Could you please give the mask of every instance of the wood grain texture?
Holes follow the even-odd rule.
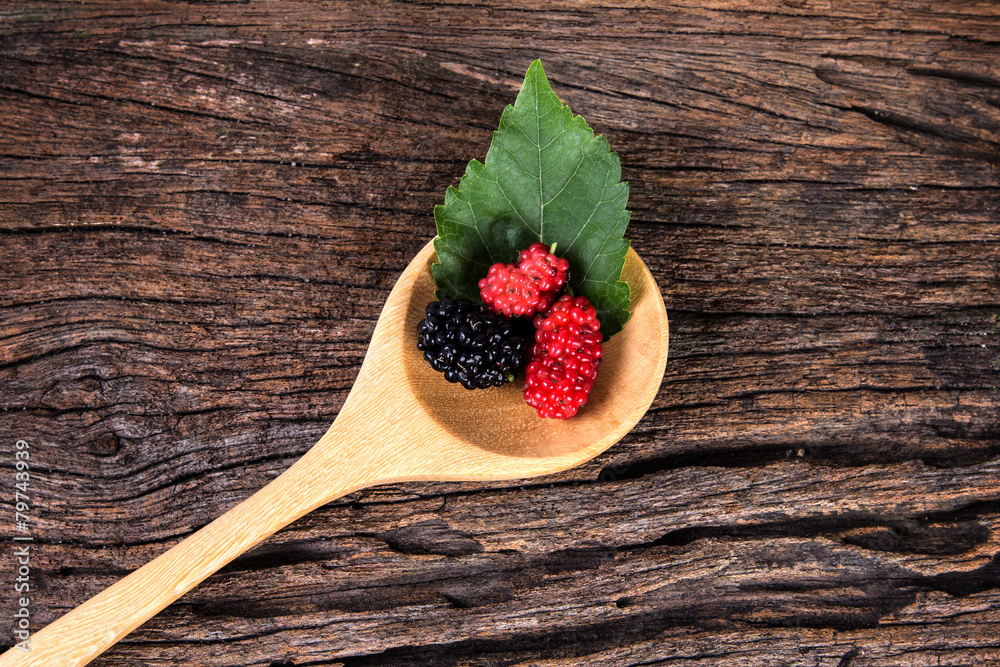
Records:
[[[194,587],[283,528],[323,505],[362,489],[381,485],[434,481],[504,481],[542,477],[574,468],[601,454],[630,432],[647,412],[662,383],[668,352],[668,322],[664,301],[651,274],[634,250],[627,250],[620,276],[630,287],[630,316],[625,326],[603,345],[601,372],[588,393],[585,410],[566,420],[543,420],[524,402],[524,383],[511,382],[489,391],[472,391],[445,381],[429,365],[412,341],[437,291],[431,268],[437,262],[436,239],[425,244],[401,274],[382,308],[364,359],[350,393],[330,428],[299,460],[261,490],[138,569],[28,637],[30,598],[18,595],[16,646],[0,655],[0,667],[83,667]],[[30,549],[27,520],[29,442],[17,440],[16,528],[23,534],[13,537],[18,566],[14,589],[21,594],[30,592]]]
[[[556,93],[618,151],[631,190],[629,238],[656,277],[671,313],[671,360],[654,408],[623,442],[581,468],[526,483],[401,483],[358,492],[301,519],[206,581],[100,658],[94,665],[880,665],[1000,665],[1000,185],[1000,8],[991,2],[763,2],[410,3],[8,3],[0,7],[0,410],[3,535],[13,536],[14,440],[31,443],[32,629],[36,630],[212,520],[277,476],[321,436],[347,397],[388,290],[433,232],[432,210],[472,158],[481,158],[531,59],[541,57]],[[13,600],[0,595],[0,643],[13,644]],[[0,587],[10,592],[17,571],[6,540]]]

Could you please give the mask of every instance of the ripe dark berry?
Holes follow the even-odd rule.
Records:
[[[535,243],[520,252],[518,265],[498,263],[491,266],[486,277],[479,281],[481,298],[492,311],[510,317],[522,316],[527,317],[546,312],[556,299],[567,279],[568,261],[552,255],[543,243]]]
[[[525,370],[524,399],[543,417],[569,419],[585,404],[595,381],[602,354],[600,326],[594,309],[586,298],[564,295],[551,308],[547,315],[535,317],[536,341],[532,350],[532,356]]]
[[[418,325],[417,348],[424,352],[424,357],[434,370],[442,372],[447,381],[460,383],[467,389],[499,386],[511,380],[525,363],[529,346],[517,324],[487,311],[465,300],[456,300],[446,297],[428,304],[425,311],[425,317]]]

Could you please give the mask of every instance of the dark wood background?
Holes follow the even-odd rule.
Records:
[[[996,665],[1000,657],[1000,6],[993,2],[819,1],[562,3],[280,2],[264,3],[4,3],[0,8],[0,410],[3,535],[13,536],[14,442],[23,438],[32,446],[32,628],[38,629],[247,497],[298,458],[327,429],[352,385],[382,303],[398,274],[434,231],[432,210],[472,158],[481,158],[530,61],[541,57],[556,93],[618,151],[631,189],[629,237],[660,283],[672,321],[671,359],[654,407],[629,436],[588,466],[525,483],[396,485],[358,492],[298,521],[197,588],[97,660],[95,665],[422,665]],[[14,562],[7,547],[0,562],[2,644],[12,645]]]

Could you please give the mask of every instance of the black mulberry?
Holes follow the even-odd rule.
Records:
[[[519,325],[513,321],[493,314],[468,301],[445,297],[426,306],[425,318],[419,322],[417,348],[424,352],[424,357],[435,370],[443,373],[446,380],[460,383],[467,389],[500,386],[513,378],[525,363],[528,355],[529,345]]]

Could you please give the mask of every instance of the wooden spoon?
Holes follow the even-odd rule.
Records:
[[[15,647],[0,656],[0,666],[76,667],[87,663],[227,563],[301,516],[339,497],[370,485],[413,481],[499,480],[531,477],[565,470],[591,459],[622,438],[647,411],[661,384],[668,352],[668,319],[658,287],[637,253],[629,249],[623,274],[632,291],[631,318],[623,330],[606,343],[600,372],[587,404],[569,421],[542,419],[523,401],[519,382],[494,389],[470,391],[448,383],[427,365],[415,347],[415,328],[436,289],[429,270],[435,256],[432,241],[407,266],[387,299],[354,386],[332,426],[304,456],[262,490],[134,572],[30,637],[28,652]]]

